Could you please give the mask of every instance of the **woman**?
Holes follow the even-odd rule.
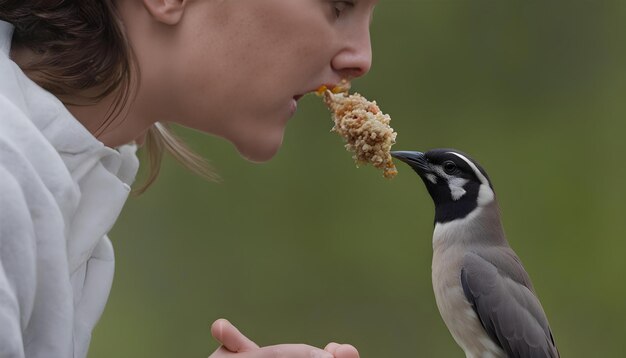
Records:
[[[371,64],[369,25],[376,0],[335,1],[331,0],[0,0],[0,264],[0,357],[86,357],[92,330],[104,309],[113,276],[113,249],[106,235],[114,223],[126,199],[138,168],[134,143],[145,144],[152,164],[149,183],[156,177],[163,147],[200,175],[212,176],[206,165],[167,130],[166,124],[173,122],[225,138],[234,144],[243,157],[256,162],[268,161],[279,150],[287,121],[296,111],[298,99],[323,84],[332,86],[344,78],[356,78],[368,72]],[[359,357],[353,346],[331,343],[323,350],[304,345],[287,344],[260,348],[223,319],[212,324],[212,335],[223,345],[210,357]]]

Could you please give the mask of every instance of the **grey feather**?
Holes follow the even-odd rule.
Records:
[[[534,292],[528,276],[515,253],[507,245],[497,247],[482,247],[480,253],[474,252],[467,253],[463,258],[461,270],[461,282],[465,296],[472,305],[488,335],[512,358],[555,358],[559,357],[546,316],[540,303]]]

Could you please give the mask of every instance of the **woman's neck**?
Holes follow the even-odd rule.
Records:
[[[117,91],[115,91],[96,103],[79,105],[65,105],[70,113],[93,135],[107,146],[112,148],[135,141],[142,145],[145,134],[150,126],[154,122],[141,118],[133,109],[134,105],[132,96],[126,100],[122,100],[117,103]],[[73,101],[69,100],[67,102],[73,103]]]

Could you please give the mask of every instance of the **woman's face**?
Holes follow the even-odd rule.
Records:
[[[303,95],[316,89],[323,84],[330,85],[338,83],[342,78],[353,78],[366,74],[371,67],[371,52],[369,25],[376,0],[337,1],[333,0],[199,0],[188,3],[177,33],[177,48],[170,49],[169,60],[173,62],[168,78],[171,84],[169,96],[180,106],[177,111],[180,115],[175,122],[222,137],[232,142],[243,156],[254,161],[264,161],[270,159],[280,147],[287,122],[295,113],[298,99]]]

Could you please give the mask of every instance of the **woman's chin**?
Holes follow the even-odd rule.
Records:
[[[249,141],[245,143],[235,143],[236,148],[241,156],[250,162],[259,163],[267,162],[275,156],[282,144],[282,132],[280,137],[271,139],[267,137],[265,141],[256,141],[254,144]]]

